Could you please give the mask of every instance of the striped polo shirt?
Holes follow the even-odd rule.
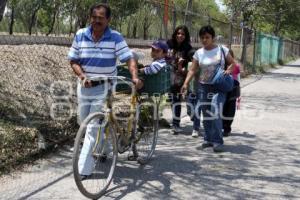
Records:
[[[155,74],[159,72],[162,68],[166,66],[166,62],[165,58],[161,58],[161,59],[156,60],[151,63],[151,64],[146,66],[144,69],[144,73],[147,75]]]
[[[92,37],[92,27],[90,26],[79,30],[76,34],[69,52],[68,55],[68,59],[77,63],[80,64],[85,74],[89,77],[100,75],[106,75],[110,76],[117,75],[116,60],[118,58],[120,62],[125,62],[134,57],[128,46],[126,42],[120,33],[111,29],[107,27],[101,39],[97,42],[94,41]]]

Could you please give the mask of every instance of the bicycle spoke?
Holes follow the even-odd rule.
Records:
[[[113,129],[109,122],[104,122],[100,124],[99,118],[103,118],[103,113],[94,113],[85,120],[82,124],[77,134],[74,151],[73,162],[74,175],[75,181],[81,193],[88,197],[93,199],[101,197],[105,192],[111,182],[115,167],[117,158],[117,154],[116,141],[115,134]],[[90,174],[83,174],[88,172]],[[89,175],[83,177],[82,175]]]

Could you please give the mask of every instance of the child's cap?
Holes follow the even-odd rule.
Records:
[[[152,48],[157,49],[162,49],[164,53],[168,52],[168,46],[165,42],[161,40],[156,40],[158,41],[154,41],[151,46]]]

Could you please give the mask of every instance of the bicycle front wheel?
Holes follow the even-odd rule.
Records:
[[[156,146],[158,134],[159,122],[158,108],[159,104],[158,104],[151,99],[147,99],[147,101],[143,101],[139,106],[138,111],[139,112],[137,120],[136,140],[134,144],[133,149],[134,153],[137,154],[138,158],[137,161],[141,164],[146,164],[150,159],[153,155]]]
[[[112,180],[117,160],[117,156],[116,135],[113,126],[103,113],[99,112],[90,115],[83,121],[76,136],[74,147],[73,160],[73,169],[75,182],[78,188],[83,195],[91,199],[97,199],[104,195]]]

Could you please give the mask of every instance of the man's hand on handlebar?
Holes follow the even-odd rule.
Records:
[[[81,85],[86,88],[88,88],[92,87],[92,83],[91,80],[88,80],[85,75],[81,74],[83,75],[80,75],[79,77],[81,81]]]
[[[133,82],[134,83],[137,90],[141,89],[143,87],[143,83],[140,79],[136,78],[132,79]]]

